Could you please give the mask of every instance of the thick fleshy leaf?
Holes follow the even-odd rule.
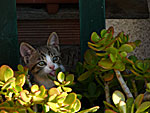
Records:
[[[124,51],[119,54],[123,57],[126,57],[127,56],[127,52]]]
[[[111,81],[114,77],[114,73],[112,72],[108,72],[110,73],[105,73],[103,77],[104,81]]]
[[[124,71],[125,69],[125,65],[122,61],[118,60],[117,60],[113,68],[120,71]]]
[[[51,96],[55,94],[59,95],[60,93],[60,91],[56,88],[51,88],[50,90],[49,88],[48,94]]]
[[[141,44],[141,40],[138,40],[134,41],[134,43],[136,46],[136,47],[140,45]]]
[[[86,113],[95,112],[101,107],[98,106],[96,106],[85,110],[83,110],[77,113]],[[114,111],[114,113],[115,113],[115,112]]]
[[[33,96],[32,100],[36,105],[36,103],[40,103],[45,100],[45,98],[37,96]]]
[[[112,98],[112,99],[115,105],[119,104],[120,101],[125,101],[125,97],[122,92],[121,92],[117,90],[113,93]]]
[[[52,94],[54,95],[50,96],[48,100],[49,102],[55,100],[57,96],[57,94]]]
[[[117,57],[118,49],[117,49],[114,47],[110,47],[106,49],[107,53],[113,54],[116,58]]]
[[[116,58],[115,55],[111,54],[109,56],[111,60],[113,63],[116,62]]]
[[[106,31],[108,30],[105,29],[101,30],[101,37],[103,38],[106,33],[108,32]]]
[[[59,105],[56,103],[51,102],[47,102],[47,104],[50,108],[51,109],[55,112],[57,112],[59,108]]]
[[[88,71],[84,73],[78,77],[78,81],[82,81],[85,80],[92,75],[92,71]]]
[[[25,76],[26,75],[22,74],[16,77],[16,82],[15,80],[16,84],[17,85],[18,85],[22,87],[25,83]]]
[[[137,109],[138,109],[142,102],[144,97],[144,94],[141,94],[137,96],[134,103],[135,103],[136,110]]]
[[[121,112],[122,113],[126,113],[126,103],[124,101],[120,101],[119,104],[119,108]]]
[[[24,72],[24,67],[23,66],[19,64],[17,67],[19,71]]]
[[[106,108],[105,113],[118,113],[114,111],[109,109],[107,109]]]
[[[107,58],[102,58],[98,63],[99,66],[105,69],[112,69],[112,67],[114,63],[108,58],[106,59]]]
[[[91,41],[94,43],[98,42],[101,38],[99,36],[96,32],[93,32],[91,36]]]
[[[64,104],[71,105],[75,102],[76,102],[77,96],[75,93],[71,93],[69,94],[68,94],[64,102]]]
[[[119,51],[124,51],[128,53],[132,52],[133,51],[133,47],[131,45],[127,44],[123,44],[119,49]]]
[[[103,46],[97,47],[96,48],[88,44],[88,47],[95,51],[102,51],[107,47]]]
[[[13,71],[10,67],[6,65],[2,65],[0,68],[0,79],[1,81],[5,81],[6,82],[9,78],[13,77]]]
[[[65,74],[63,72],[59,72],[57,76],[58,80],[58,81],[62,83],[63,82],[65,78]]]
[[[29,92],[30,91],[24,90],[20,92],[20,96],[23,101],[26,102],[30,102],[31,98],[32,97],[28,96]]]
[[[89,49],[85,52],[84,57],[84,58],[87,64],[93,65],[97,65],[98,61],[98,59],[95,52],[92,50]]]
[[[41,90],[40,96],[43,96],[41,97],[45,96],[46,90],[44,85],[40,86],[40,92]]]
[[[35,84],[35,86],[34,84],[31,88],[31,92],[34,93],[39,90],[39,86]]]
[[[62,89],[66,92],[71,92],[73,90],[71,88],[67,87],[62,87]]]
[[[139,113],[143,112],[150,107],[150,102],[148,101],[146,102],[145,102],[140,105],[135,113]]]
[[[105,101],[103,101],[104,104],[107,109],[110,108],[114,111],[117,112],[119,112],[119,110],[115,107],[109,103]]]
[[[74,80],[74,75],[72,74],[70,74],[66,76],[66,82],[69,81],[71,82],[68,84],[72,84]]]
[[[81,103],[79,99],[76,99],[76,101],[73,106],[74,112],[78,112],[81,108]]]
[[[1,89],[3,90],[9,88],[10,87],[14,87],[15,85],[15,79],[17,78],[13,77],[11,78],[3,85]]]
[[[148,60],[141,61],[143,60],[141,60],[137,60],[135,64],[138,68],[144,72],[146,72],[150,67],[150,61]]]
[[[134,102],[134,99],[131,97],[127,99],[126,104],[127,109],[127,113],[131,113],[132,106]]]

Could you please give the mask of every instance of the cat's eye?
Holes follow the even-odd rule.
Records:
[[[59,57],[58,56],[54,56],[53,58],[53,62],[58,62],[59,61]]]
[[[41,61],[37,64],[42,67],[46,65],[47,64],[43,61]]]

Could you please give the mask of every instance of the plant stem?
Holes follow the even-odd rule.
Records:
[[[127,97],[128,98],[132,97],[133,99],[133,96],[126,84],[120,72],[121,71],[115,70],[114,70],[116,74],[116,76],[121,86]]]
[[[110,97],[109,84],[109,82],[106,82],[104,83],[105,87],[105,92],[106,102],[110,103],[111,105]]]

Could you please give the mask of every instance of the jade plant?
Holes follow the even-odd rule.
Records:
[[[78,81],[81,82],[86,80],[92,76],[93,76],[94,80],[96,80],[99,85],[100,86],[104,89],[107,102],[110,102],[110,92],[109,94],[110,88],[110,84],[113,80],[117,79],[120,85],[128,98],[133,97],[133,96],[122,75],[122,72],[126,71],[127,65],[135,65],[133,61],[132,60],[128,58],[128,53],[132,52],[140,43],[140,40],[135,40],[137,41],[131,42],[129,40],[129,35],[125,35],[124,32],[120,32],[117,36],[114,36],[114,31],[113,27],[110,27],[108,30],[104,29],[98,34],[95,32],[92,33],[91,38],[91,42],[88,42],[88,45],[90,49],[85,52],[84,59],[83,67],[84,67],[86,71],[85,71],[78,77]]]
[[[58,81],[54,81],[57,87],[47,90],[43,85],[39,87],[38,85],[32,85],[32,87],[28,90],[23,88],[24,85],[26,81],[27,69],[20,65],[18,65],[18,70],[19,71],[15,72],[9,67],[10,66],[4,65],[0,67],[0,84],[1,88],[0,95],[0,112],[5,113],[24,113],[28,112],[31,113],[35,113],[32,106],[37,105],[41,107],[39,108],[41,108],[39,112],[46,113],[76,113],[74,112],[82,113],[95,112],[98,108],[99,110],[99,106],[92,107],[92,108],[81,111],[79,111],[81,108],[81,103],[79,99],[80,95],[73,92],[72,91],[72,90],[68,85],[72,84],[74,80],[74,75],[70,74],[69,73],[66,77],[64,73],[60,72],[57,77]]]
[[[110,104],[105,101],[104,102],[106,108],[105,113],[149,113],[150,103],[150,101],[147,101],[143,102],[144,96],[144,94],[139,94],[136,98],[135,100],[131,97],[126,100],[124,94],[118,90],[116,90],[112,95],[112,99],[115,106],[114,106]]]

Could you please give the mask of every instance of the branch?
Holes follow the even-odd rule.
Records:
[[[127,97],[128,98],[132,97],[133,99],[133,96],[125,82],[120,72],[121,71],[115,70],[114,70],[116,74],[116,76],[121,86]]]
[[[109,82],[106,82],[104,83],[105,87],[105,92],[106,102],[111,103],[110,96],[109,86]]]

